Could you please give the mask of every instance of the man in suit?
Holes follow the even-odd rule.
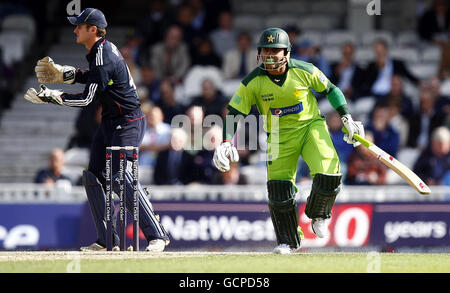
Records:
[[[391,89],[391,81],[393,75],[398,75],[405,78],[416,84],[420,81],[408,70],[403,61],[391,58],[389,55],[387,43],[383,39],[379,39],[374,42],[373,48],[376,56],[375,60],[368,65],[365,71],[364,76],[365,76],[362,89],[362,94],[367,95],[382,96],[388,94]]]
[[[257,64],[255,56],[255,50],[252,49],[251,44],[252,44],[250,34],[243,32],[239,34],[237,44],[238,44],[236,49],[228,51],[225,55],[222,68],[224,73],[224,77],[228,79],[235,79],[244,77],[255,68]]]

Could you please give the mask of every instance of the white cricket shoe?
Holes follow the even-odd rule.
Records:
[[[160,239],[155,239],[150,241],[148,246],[146,247],[145,251],[154,252],[160,252],[164,251],[165,247],[169,244],[169,241],[167,241]]]
[[[329,219],[328,219],[317,218],[312,220],[312,229],[316,236],[320,238],[323,238],[328,235],[328,231]]]
[[[285,244],[281,244],[274,248],[273,253],[278,254],[290,254],[296,251],[295,249],[291,249],[289,245]]]
[[[95,242],[95,243],[92,244],[88,246],[80,247],[80,251],[106,251],[106,247],[104,247]]]

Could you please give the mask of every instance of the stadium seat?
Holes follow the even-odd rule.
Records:
[[[329,30],[335,28],[337,24],[337,20],[334,16],[318,14],[318,15],[309,14],[311,15],[306,15],[298,20],[297,25],[298,23],[299,27],[305,30],[317,30],[324,31]]]
[[[222,71],[216,67],[212,66],[193,66],[187,73],[184,82],[184,98],[190,100],[194,96],[201,94],[201,84],[203,80],[207,79],[211,79],[218,88],[222,88],[221,87],[223,80]]]
[[[414,31],[404,31],[399,33],[398,34],[396,40],[396,45],[400,47],[407,46],[414,46],[419,42],[419,38],[416,32]]]
[[[253,32],[257,31],[261,31],[264,27],[264,25],[263,18],[258,16],[252,15],[237,15],[234,19],[234,26],[236,30],[241,31]]]
[[[364,124],[369,121],[369,116],[374,107],[375,103],[375,98],[371,96],[366,96],[368,97],[362,97],[355,101],[352,105],[350,110],[352,114],[353,115]]]
[[[378,30],[379,31],[374,31],[363,34],[361,39],[363,47],[364,46],[372,46],[375,40],[380,39],[382,39],[386,41],[389,47],[393,45],[393,37],[391,32]]]
[[[440,62],[442,53],[441,50],[442,49],[438,46],[429,46],[431,47],[424,48],[422,52],[422,62]]]
[[[36,31],[36,27],[34,19],[31,16],[23,14],[13,14],[5,17],[2,23],[2,32],[12,32],[22,34],[24,34],[26,43],[25,44],[26,48],[28,48],[34,40]]]
[[[287,13],[298,16],[299,14],[303,14],[308,11],[307,6],[308,8],[307,2],[303,1],[294,1],[290,0],[292,1],[283,1],[279,2],[277,1],[276,5],[273,6],[276,15],[277,14],[281,14],[281,13],[285,14]]]
[[[268,17],[267,18],[265,21],[265,27],[276,27],[283,28],[288,24],[296,23],[298,19],[298,18],[294,16],[284,15],[279,14],[281,15],[276,15]]]
[[[25,33],[15,32],[5,32],[0,34],[0,46],[3,52],[3,61],[6,65],[10,66],[14,63],[21,60],[25,57],[26,51],[26,39],[27,37]]]
[[[439,65],[438,63],[434,63],[426,62],[428,63],[409,64],[407,65],[408,67],[415,76],[420,79],[426,79],[435,76],[438,72]]]
[[[360,63],[365,64],[373,60],[374,60],[375,55],[373,51],[372,47],[359,47],[358,49],[357,47],[355,54],[355,58],[356,62]]]
[[[254,0],[248,0],[244,1],[239,1],[238,5],[239,9],[237,12],[245,14],[256,14],[260,15],[269,14],[273,12],[272,1]]]
[[[238,79],[227,79],[229,80],[224,80],[221,87],[222,92],[225,96],[228,100],[229,99],[233,96],[235,92],[238,88],[240,84],[241,81]]]
[[[349,42],[355,45],[358,45],[358,39],[356,35],[350,31],[340,30],[335,30],[337,31],[332,31],[327,33],[324,35],[324,39],[325,45],[330,46],[340,46],[345,43]]]
[[[406,62],[408,62],[415,63],[420,62],[420,56],[418,51],[414,48],[413,47],[409,48],[402,48],[396,47],[391,49],[390,48],[389,54],[394,58],[402,60]]]
[[[336,46],[335,47],[329,46],[325,46],[323,47],[322,48],[322,53],[324,57],[329,61],[327,62],[336,62],[340,60],[341,60],[342,56],[341,52],[341,48]]]
[[[299,43],[305,40],[309,41],[311,44],[316,45],[322,45],[323,43],[323,33],[319,31],[309,30],[307,31],[305,31],[297,37],[296,43]]]
[[[312,1],[310,5],[310,11],[313,13],[322,13],[326,12],[327,14],[334,15],[339,15],[345,13],[347,5],[348,4],[344,1],[338,1],[334,0],[336,1]]]

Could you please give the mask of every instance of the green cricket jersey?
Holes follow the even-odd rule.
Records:
[[[284,74],[276,76],[271,75],[266,71],[258,67],[250,73],[247,77],[243,79],[238,89],[229,102],[230,107],[245,115],[249,113],[252,105],[256,105],[260,114],[263,114],[265,129],[268,133],[302,128],[314,119],[320,115],[317,101],[311,90],[314,89],[316,92],[326,94],[334,108],[343,113],[347,112],[345,99],[341,91],[331,83],[319,69],[312,64],[298,60],[290,59],[288,63],[288,69]],[[276,122],[278,125],[271,125]],[[273,118],[277,116],[279,120]]]

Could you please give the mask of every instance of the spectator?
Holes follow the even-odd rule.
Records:
[[[187,153],[183,150],[187,140],[187,134],[180,128],[173,128],[171,134],[171,138],[169,148],[158,153],[153,174],[154,178],[153,179],[154,184],[159,185],[176,185],[183,184],[182,179],[184,176],[184,172],[190,172],[193,170],[188,170],[184,167],[187,156]]]
[[[345,184],[352,185],[382,185],[386,183],[386,179],[387,169],[378,159],[371,154],[367,148],[363,146],[360,146],[355,148],[353,153],[349,156],[348,163],[347,173],[345,177]],[[371,133],[366,132],[365,138],[370,141],[373,141],[373,137]]]
[[[171,135],[171,126],[168,124],[163,122],[164,118],[163,112],[159,107],[155,106],[146,106],[148,107],[143,107],[143,111],[146,115],[147,119],[147,126],[142,143],[140,146],[140,163],[144,165],[154,166],[156,163],[156,158],[158,153],[169,148],[170,141]]]
[[[207,130],[202,140],[203,144],[203,148],[200,150],[196,150],[186,151],[187,154],[184,167],[186,171],[182,179],[184,184],[198,183],[203,184],[212,184],[213,180],[217,177],[220,172],[215,167],[213,164],[213,157],[215,148],[222,142],[222,128],[218,126],[213,126]]]
[[[398,75],[409,80],[415,84],[418,84],[418,80],[406,67],[403,61],[394,59],[389,56],[387,43],[383,39],[379,39],[374,42],[373,48],[375,53],[376,59],[374,62],[370,62],[364,73],[364,83],[362,91],[362,95],[369,95],[380,96],[387,95],[391,89],[391,81],[393,75]]]
[[[221,115],[224,108],[228,102],[218,89],[216,87],[213,81],[209,80],[210,79],[205,79],[202,83],[202,91],[201,95],[193,98],[191,105],[194,106],[202,106],[203,110],[205,116],[210,115]]]
[[[450,96],[445,96],[441,94],[441,80],[437,77],[432,77],[426,81],[426,86],[432,93],[436,102],[435,103],[435,111],[438,113],[445,115],[449,115],[450,113]]]
[[[204,131],[203,127],[204,113],[201,106],[189,106],[186,111],[186,115],[189,120],[189,125],[183,125],[183,128],[188,135],[188,143],[185,147],[186,150],[191,152],[191,151],[195,152],[203,149],[203,131]]]
[[[120,49],[122,56],[126,62],[129,69],[131,75],[135,84],[139,84],[141,81],[141,74],[140,69],[138,64],[139,60],[139,46],[141,41],[140,38],[136,37],[132,37],[127,40],[125,45]]]
[[[155,77],[155,72],[153,68],[149,65],[143,65],[141,68],[141,82],[138,87],[144,87],[148,90],[147,91],[148,100],[153,103],[158,103],[160,99],[160,91],[159,93],[161,81]]]
[[[391,88],[390,92],[386,95],[380,98],[382,102],[387,104],[391,110],[391,120],[390,125],[399,133],[400,141],[400,148],[406,146],[408,138],[409,128],[409,122],[411,118],[415,111],[412,101],[410,98],[406,96],[403,90],[403,81],[399,75],[393,75],[391,82]]]
[[[158,43],[152,47],[151,61],[151,65],[155,72],[156,78],[160,79],[165,78],[169,78],[172,82],[176,83],[180,82],[183,78],[190,65],[190,58],[187,46],[183,41],[183,35],[179,26],[172,25],[168,29],[165,36],[164,42]]]
[[[412,115],[409,123],[410,127],[410,130],[408,138],[408,146],[413,147],[417,147],[422,151],[428,147],[429,143],[429,138],[434,129],[444,124],[446,116],[439,112],[435,112],[435,98],[432,92],[426,88],[421,90],[420,97],[420,110]]]
[[[67,146],[67,149],[80,148],[85,148],[89,149],[93,140],[94,135],[97,129],[101,122],[102,107],[100,103],[96,102],[97,103],[92,103],[85,107],[81,108],[75,122],[75,134],[71,137]]]
[[[252,43],[251,38],[249,34],[245,32],[241,32],[238,37],[237,44],[237,48],[227,52],[223,61],[223,65],[222,69],[224,73],[224,77],[227,79],[236,79],[245,77],[249,73],[256,68],[257,64],[255,56],[255,49],[252,48]]]
[[[213,44],[214,51],[219,55],[222,60],[225,57],[226,53],[236,47],[237,32],[233,27],[233,21],[232,14],[228,11],[224,11],[219,14],[218,23],[219,27],[215,30],[211,32],[210,37]]]
[[[173,117],[179,114],[184,114],[184,107],[178,103],[175,98],[175,85],[170,79],[166,78],[166,79],[162,80],[160,86],[160,98],[156,105],[161,108],[164,115],[164,122],[170,124]]]
[[[11,84],[13,80],[14,76],[14,71],[7,66],[4,62],[4,58],[2,49],[0,46],[0,76],[2,77],[0,80],[0,114],[5,109],[9,109],[14,98],[14,94],[11,88]]]
[[[239,163],[235,162],[231,162],[233,163],[230,163],[230,170],[226,172],[222,172],[218,173],[216,177],[214,178],[212,183],[214,184],[221,185],[244,185],[248,184],[248,180],[247,180],[246,176],[240,173]]]
[[[291,52],[297,52],[298,48],[297,43],[297,39],[301,32],[298,27],[294,24],[290,24],[286,26],[284,30],[285,30],[288,35],[291,46]]]
[[[183,35],[183,41],[189,45],[189,50],[191,51],[195,50],[195,46],[196,46],[198,42],[198,38],[200,35],[194,28],[192,24],[193,18],[193,13],[192,8],[188,5],[184,4],[179,6],[177,12],[176,25],[180,27],[182,31]]]
[[[207,13],[208,13],[203,4],[203,0],[187,0],[189,6],[192,10],[192,26],[194,29],[198,34],[202,34],[209,33],[211,27],[208,27],[206,22],[207,18]]]
[[[396,157],[399,147],[399,140],[400,138],[398,132],[390,125],[391,115],[391,110],[386,102],[376,104],[374,111],[373,111],[372,115],[372,119],[371,120],[365,129],[366,133],[371,133],[373,137],[375,144],[382,149],[391,155]]]
[[[432,134],[431,141],[431,147],[429,147],[422,152],[414,166],[413,171],[421,178],[422,178],[427,185],[439,185],[443,183],[442,180],[450,168],[450,132],[448,128],[444,126],[442,126],[435,129]]]
[[[149,3],[149,11],[139,22],[137,27],[137,31],[139,35],[143,37],[143,48],[147,48],[163,40],[164,38],[164,32],[167,28],[169,24],[172,20],[172,18],[166,7],[166,1],[162,0],[150,0]]]
[[[404,87],[402,78],[398,75],[393,75],[391,79],[391,83],[390,90],[386,95],[380,97],[380,100],[398,108],[401,114],[404,118],[409,119],[414,112],[415,111],[413,103],[411,98],[407,96],[404,91]]]
[[[62,173],[65,164],[64,153],[65,152],[61,149],[56,148],[51,151],[49,158],[49,164],[48,168],[46,168],[39,170],[35,178],[35,183],[42,183],[52,187],[56,184],[57,181],[62,180],[66,180],[70,182],[70,178]]]
[[[354,47],[352,43],[346,43],[341,46],[342,59],[338,62],[331,65],[331,70],[330,81],[340,88],[343,92],[347,100],[355,101],[360,95],[359,88],[361,84],[363,75],[363,69],[355,62],[354,57]]]
[[[196,49],[193,53],[192,61],[192,65],[210,66],[214,66],[218,68],[221,68],[222,61],[220,57],[214,51],[212,42],[207,38],[202,38],[199,42],[199,43]]]
[[[322,71],[325,76],[331,76],[331,70],[330,65],[326,58],[321,54],[321,49],[318,45],[314,45],[308,40],[304,40],[296,44],[298,48],[296,52],[292,51],[292,58],[297,59],[314,64],[317,67]]]
[[[432,7],[423,14],[419,20],[417,28],[419,36],[424,40],[429,41],[433,41],[437,37],[439,37],[439,34],[446,33],[448,28],[450,24],[450,12],[448,8],[447,0],[434,0]]]

